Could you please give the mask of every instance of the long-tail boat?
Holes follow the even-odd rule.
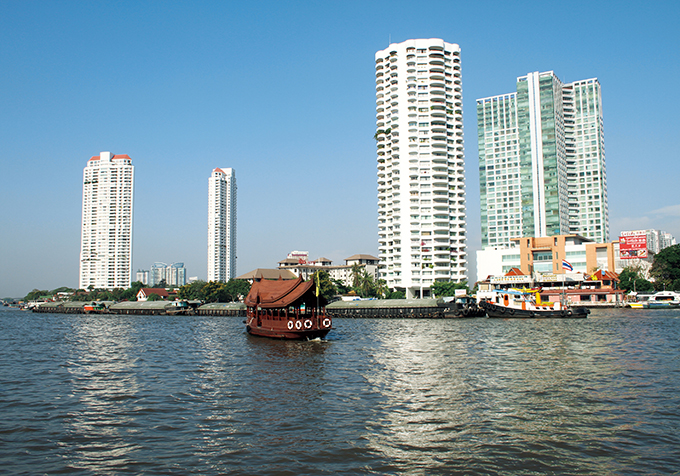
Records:
[[[255,279],[245,300],[247,308],[246,329],[249,334],[259,336],[282,339],[308,340],[325,337],[332,328],[332,320],[325,312],[326,300],[321,296],[314,280],[305,281],[300,277],[294,280],[277,280]]]

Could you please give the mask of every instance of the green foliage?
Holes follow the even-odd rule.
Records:
[[[319,289],[319,294],[329,302],[338,292],[336,285],[333,280],[330,279],[328,272],[324,270],[320,270],[315,278],[318,279]]]
[[[34,301],[38,299],[42,296],[51,295],[49,291],[45,290],[43,290],[33,289],[32,291],[27,294],[24,298],[24,301]]]
[[[649,274],[656,280],[654,285],[657,290],[680,290],[680,244],[665,248],[656,255]]]
[[[351,289],[350,287],[345,285],[341,280],[335,279],[331,279],[332,282],[336,289],[336,294],[344,295],[348,293]]]
[[[196,281],[187,285],[180,287],[178,291],[178,298],[184,300],[198,300],[208,302],[233,302],[242,301],[248,293],[250,289],[250,285],[247,281],[232,279],[226,283],[215,281],[208,282],[202,281]]]
[[[403,291],[391,290],[386,293],[385,299],[405,299],[405,294]]]
[[[430,289],[434,297],[443,297],[454,296],[457,289],[465,289],[468,294],[470,293],[467,281],[457,282],[450,281],[446,282],[436,281],[438,282],[433,283]]]
[[[147,301],[158,301],[163,299],[156,293],[152,293],[147,297]]]
[[[198,280],[188,284],[180,287],[178,291],[178,298],[182,300],[204,300],[204,296],[202,291],[204,286],[207,284],[206,281]]]
[[[648,292],[653,290],[653,284],[640,276],[638,270],[627,266],[619,275],[619,284],[618,282],[619,289],[622,289],[627,292],[635,291],[640,292]]]
[[[226,294],[227,302],[235,302],[242,301],[247,295],[250,290],[251,285],[248,281],[242,280],[231,279],[225,284],[226,290]]]

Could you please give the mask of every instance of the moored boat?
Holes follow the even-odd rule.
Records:
[[[255,279],[245,300],[247,308],[246,331],[252,335],[282,339],[308,340],[325,337],[332,328],[332,320],[325,312],[326,300],[320,295],[313,279],[305,281],[300,277],[294,280],[277,280]]]
[[[479,305],[484,309],[490,318],[586,318],[590,310],[581,307],[573,308],[561,302],[541,302],[539,291],[525,291],[513,289],[507,290],[495,290],[485,294],[479,294],[480,301]]]
[[[94,313],[102,313],[106,311],[106,307],[104,303],[100,302],[92,302],[83,305],[83,312],[87,314]]]

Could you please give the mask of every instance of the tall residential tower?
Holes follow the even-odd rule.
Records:
[[[215,168],[209,180],[208,229],[208,281],[217,281],[226,282],[236,276],[236,196],[237,188],[234,168]]]
[[[129,288],[131,284],[132,254],[132,229],[134,168],[128,155],[114,155],[109,152],[101,152],[99,156],[92,156],[84,170],[79,285],[79,289],[87,289],[91,286],[97,289]]]
[[[376,53],[376,80],[378,215],[380,274],[390,288],[401,289],[410,297],[430,295],[429,288],[436,281],[462,281],[466,279],[466,215],[460,46],[438,39],[414,39],[395,44]]]
[[[552,71],[543,73],[534,72],[517,79],[517,92],[477,100],[482,246],[508,247],[512,238],[578,234],[598,242],[607,242],[609,238],[609,221],[601,92],[597,78],[565,84]]]

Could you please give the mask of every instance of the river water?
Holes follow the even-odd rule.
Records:
[[[325,474],[459,474],[520,475],[533,474],[586,475],[679,474],[680,465],[680,310],[596,310],[585,320],[411,320],[335,319],[333,330],[324,342],[285,342],[247,336],[241,317],[103,316],[42,314],[0,309],[0,474],[165,475],[267,474],[272,475]]]

